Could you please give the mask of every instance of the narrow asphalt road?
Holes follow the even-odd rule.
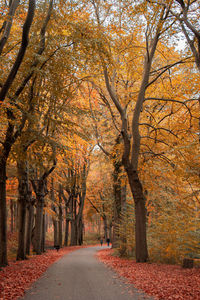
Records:
[[[150,299],[150,298],[139,292],[119,278],[116,273],[105,267],[103,263],[99,262],[95,255],[96,251],[105,247],[91,247],[77,250],[65,256],[49,267],[42,277],[36,282],[32,286],[25,294],[24,300],[135,300]]]

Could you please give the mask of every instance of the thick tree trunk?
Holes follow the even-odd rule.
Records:
[[[8,264],[7,257],[7,223],[6,200],[6,159],[2,158],[0,162],[0,267],[6,266]]]
[[[146,262],[148,259],[147,241],[146,232],[146,216],[145,197],[143,191],[142,185],[138,176],[137,172],[133,170],[132,166],[130,166],[126,168],[126,169],[132,194],[134,199],[135,205],[135,216],[136,220],[135,227],[135,232],[136,254],[136,261],[139,262]]]
[[[26,243],[26,254],[29,255],[30,255],[31,239],[32,231],[33,227],[34,213],[34,208],[32,204],[30,202],[28,208],[27,226]]]

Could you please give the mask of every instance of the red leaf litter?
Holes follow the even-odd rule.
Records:
[[[69,247],[63,248],[58,251],[54,250],[50,250],[41,255],[36,255],[27,260],[21,261],[11,262],[8,267],[3,268],[0,272],[0,300],[15,300],[19,298],[19,297],[23,297],[25,290],[29,289],[33,282],[35,282],[46,270],[49,266],[60,258],[65,254],[67,254],[73,251],[85,247],[83,246],[75,246],[73,247]]]
[[[190,269],[184,269],[180,266],[168,265],[163,265],[144,263],[137,263],[130,260],[112,256],[112,250],[108,249],[99,251],[97,255],[99,260],[116,271],[119,275],[128,279],[128,282],[132,284],[137,288],[144,291],[145,293],[155,297],[155,299],[170,300],[175,299],[182,300],[200,300],[200,269],[196,268]]]

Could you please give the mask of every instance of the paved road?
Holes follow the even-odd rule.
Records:
[[[55,263],[51,265],[41,278],[37,282],[33,284],[32,288],[26,292],[24,300],[133,300],[150,299],[137,291],[125,283],[124,280],[118,278],[117,274],[106,267],[94,256],[95,252],[104,247],[91,247],[77,250],[63,257]]]

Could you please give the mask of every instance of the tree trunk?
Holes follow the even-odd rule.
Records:
[[[108,236],[108,232],[107,219],[106,215],[103,215],[103,219],[104,229],[104,235],[105,243],[107,240]]]
[[[37,199],[36,210],[36,218],[35,227],[35,231],[34,236],[35,234],[35,250],[36,254],[40,255],[42,252],[41,246],[42,244],[42,237],[43,219],[43,215],[44,201],[43,196],[41,196]]]
[[[62,209],[62,198],[61,196],[62,188],[60,184],[59,191],[59,214],[58,218],[59,216],[58,220],[59,234],[58,238],[59,236],[59,245],[61,249],[62,246],[62,216],[63,218],[62,214],[63,216]]]
[[[23,260],[26,258],[25,247],[25,242],[26,224],[26,203],[24,203],[20,198],[19,203],[19,226],[18,239],[18,243],[17,258],[15,259],[19,260]]]
[[[55,216],[52,217],[53,224],[54,234],[54,247],[58,245],[58,228],[57,213],[56,208],[53,202],[52,206],[52,210],[55,212]],[[52,195],[52,201],[55,201],[54,194],[55,193],[51,193]]]
[[[58,245],[58,221],[54,218],[53,219],[54,236],[54,247]]]
[[[127,229],[126,218],[123,222],[123,230],[120,234],[120,239],[121,247],[120,245],[122,256],[123,256],[127,254]],[[122,188],[121,201],[121,210],[124,216],[126,217],[126,186],[125,184]]]
[[[70,245],[72,246],[77,245],[76,227],[76,200],[74,195],[72,195],[71,200],[71,205],[70,209],[71,217],[71,238]]]
[[[54,186],[54,180],[55,179],[51,178],[51,194],[52,206],[52,210],[53,210],[55,214],[52,218],[53,223],[54,235],[54,247],[58,245],[58,227],[57,214],[57,210],[55,205],[55,201]]]
[[[14,231],[14,205],[13,200],[10,200],[10,213],[11,217],[10,228],[11,233],[15,232]]]
[[[41,246],[41,252],[45,252],[45,246],[46,232],[46,218],[45,213],[43,213],[42,222],[42,231]]]
[[[83,225],[82,218],[81,218],[77,227],[78,231],[77,241],[78,239],[78,245],[82,245],[83,241]]]
[[[66,221],[65,226],[65,233],[64,246],[68,246],[68,242],[69,232],[69,220],[66,216],[66,219],[65,223]]]
[[[19,196],[18,200],[19,210],[19,224],[18,241],[17,260],[24,260],[26,257],[25,241],[26,229],[26,217],[28,198],[29,194],[28,187],[28,176],[27,171],[26,162],[27,161],[23,160],[17,162],[18,174],[18,183],[19,181],[18,190]]]
[[[74,218],[72,221],[71,219],[71,239],[70,246],[74,246],[77,245],[77,241],[76,228],[76,222]]]
[[[136,254],[136,261],[139,262],[146,262],[148,259],[147,241],[146,232],[146,216],[145,197],[143,191],[142,185],[138,176],[138,174],[136,170],[135,172],[131,166],[127,167],[126,169],[132,194],[134,199],[135,205],[135,216],[136,220],[135,225],[135,232]]]
[[[29,255],[30,255],[31,239],[32,231],[33,227],[34,213],[34,208],[32,204],[33,203],[29,203],[28,210],[27,226],[26,243],[26,254]]]
[[[70,223],[68,208],[68,204],[65,200],[65,235],[64,242],[64,246],[68,246],[69,232],[69,221]]]
[[[15,233],[17,230],[18,216],[18,209],[17,202],[14,202],[14,229]]]
[[[6,218],[7,220],[6,201],[6,159],[2,158],[0,162],[0,267],[2,267],[8,265],[7,256],[7,223]]]
[[[121,192],[122,194],[121,187],[121,181],[120,177],[121,169],[121,163],[118,163],[116,160],[114,163],[114,171],[113,175],[114,183],[113,185],[114,189],[114,213],[113,232],[113,240],[112,247],[115,248],[119,247],[120,240],[119,227],[121,220],[120,221],[121,217]]]

